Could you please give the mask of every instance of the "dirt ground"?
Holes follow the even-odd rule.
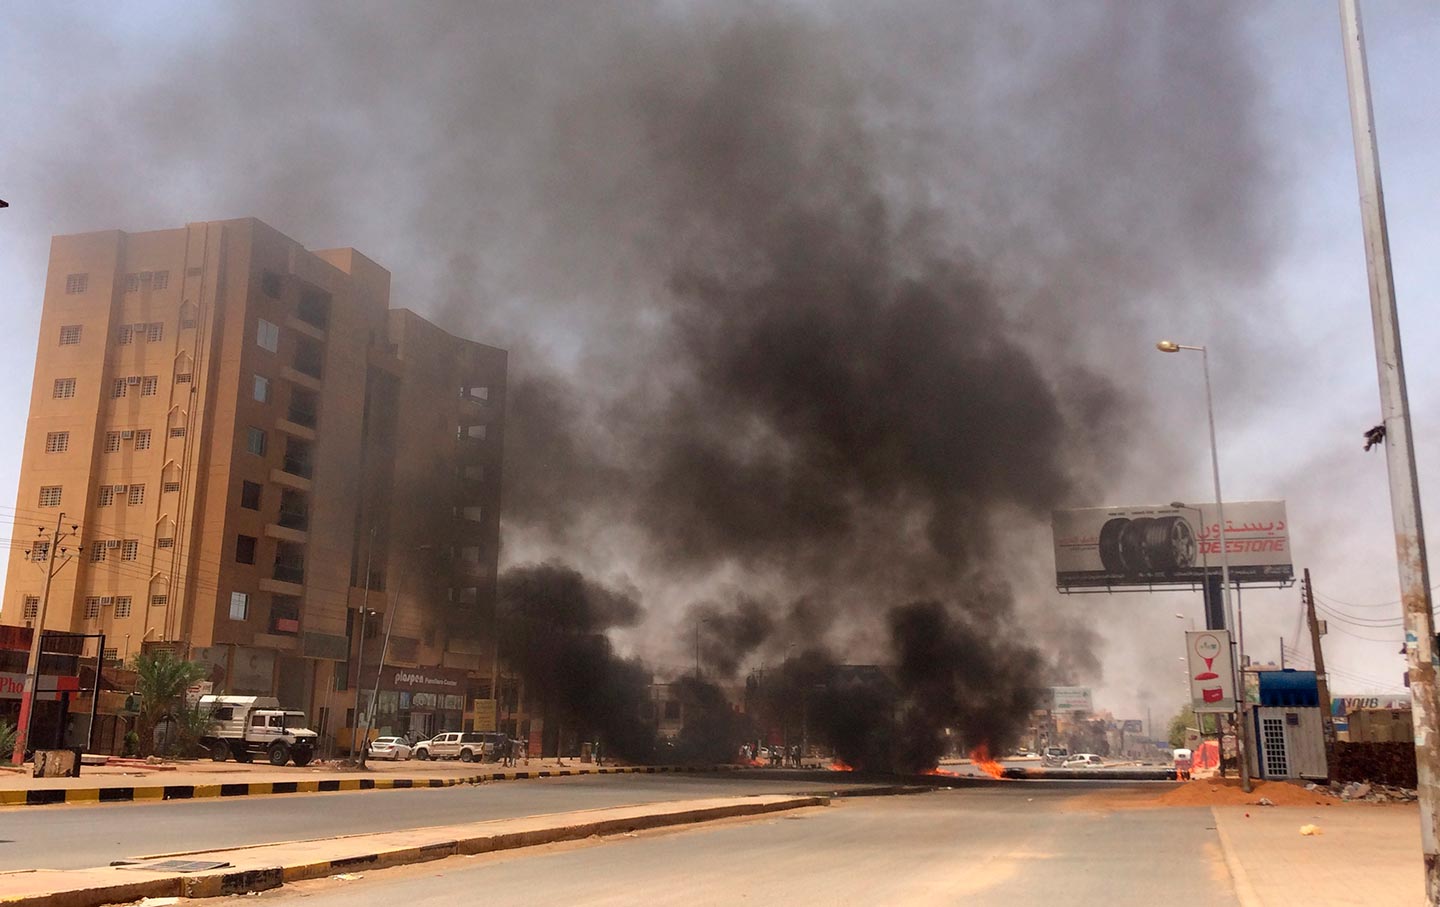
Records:
[[[1370,808],[1403,808],[1414,804],[1344,801],[1317,791],[1307,791],[1303,785],[1284,781],[1253,781],[1251,794],[1242,790],[1238,779],[1204,779],[1173,785],[1156,785],[1155,789],[1137,788],[1097,791],[1069,801],[1074,808],[1087,809],[1159,808],[1209,806],[1260,806],[1260,798],[1266,798],[1276,807]]]

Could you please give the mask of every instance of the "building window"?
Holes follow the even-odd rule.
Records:
[[[125,292],[137,292],[141,289],[142,276],[139,272],[127,274],[125,280]]]
[[[134,337],[134,326],[130,324],[119,325],[117,338],[120,345],[128,345],[133,343]]]
[[[50,432],[46,434],[45,452],[52,453],[66,452],[68,449],[68,442],[69,434],[67,430],[64,432]]]
[[[38,596],[28,595],[23,597],[23,604],[22,619],[28,621],[33,621],[37,619],[40,600]]]
[[[30,559],[35,562],[45,562],[48,558],[50,547],[50,543],[48,540],[35,542],[30,552]]]
[[[259,428],[249,427],[247,431],[246,448],[249,453],[262,456],[266,453],[267,440],[265,432]]]
[[[164,594],[155,594],[150,597],[150,603],[151,607],[165,607],[168,603],[168,596]]]
[[[128,496],[128,503],[131,505],[139,505],[144,503],[145,486],[142,482],[141,484],[133,484],[129,485]]]
[[[141,380],[141,392],[142,396],[152,396],[156,395],[158,387],[158,376],[144,376]]]
[[[238,535],[236,543],[235,559],[237,563],[248,564],[255,564],[257,538],[252,536]]]
[[[159,342],[163,337],[163,322],[151,322],[146,327],[146,340],[149,342]]]
[[[106,663],[113,663],[118,661],[118,649],[114,647],[107,647],[103,649],[102,657]]]
[[[248,594],[241,592],[232,592],[230,599],[230,608],[229,615],[231,620],[243,621],[248,619],[249,602],[249,598]]]
[[[167,481],[162,484],[162,493],[177,493],[180,491],[181,483],[177,481]]]
[[[65,289],[66,294],[72,295],[86,292],[88,288],[88,273],[73,273],[67,275]]]
[[[261,510],[262,485],[242,479],[242,484],[240,506],[246,509]]]
[[[196,308],[193,303],[187,301],[182,304],[180,316],[180,328],[191,328],[195,327],[196,319]]]
[[[59,341],[60,345],[76,345],[80,343],[82,327],[81,325],[65,325],[60,328],[60,336]]]
[[[100,614],[100,598],[96,596],[87,596],[84,601],[84,619],[89,620],[94,620],[98,618]]]
[[[271,298],[278,299],[281,295],[282,287],[280,275],[269,271],[265,271],[262,276],[262,289],[265,294]]]
[[[270,402],[270,383],[269,379],[263,376],[257,374],[253,376],[253,397],[257,402],[266,403]]]
[[[121,448],[121,433],[118,431],[111,431],[106,433],[104,449],[107,453],[118,452]]]
[[[62,486],[41,486],[39,493],[39,506],[44,507],[50,507],[59,506],[61,502]]]
[[[265,319],[259,319],[257,327],[257,345],[273,353],[278,351],[279,335],[279,326]]]
[[[182,384],[191,383],[192,377],[190,373],[180,373],[175,376],[175,382],[178,384]]]
[[[169,434],[171,438],[181,438],[185,436],[186,432],[186,428],[182,426],[170,427]]]
[[[168,278],[169,274],[168,270],[154,272],[152,276],[152,289],[157,290],[166,289],[168,286]]]
[[[126,539],[121,541],[121,559],[125,561],[134,561],[138,559],[138,540],[132,539]]]
[[[148,450],[151,446],[151,429],[142,429],[135,432],[134,447],[137,450]]]
[[[106,559],[107,548],[104,540],[94,542],[90,545],[89,556],[90,563],[103,563]]]
[[[103,485],[99,487],[99,493],[98,506],[104,507],[113,505],[114,499],[114,486],[110,485]]]
[[[174,545],[174,541],[173,537],[164,537],[157,539],[156,545],[157,549],[173,549]]]
[[[59,378],[54,380],[52,397],[55,399],[69,399],[75,397],[76,381],[74,377],[68,378]]]
[[[127,618],[131,616],[132,608],[132,596],[119,596],[115,598],[113,617],[118,618]]]
[[[127,378],[116,378],[112,383],[111,399],[124,398],[127,394]]]

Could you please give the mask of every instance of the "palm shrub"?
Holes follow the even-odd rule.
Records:
[[[139,653],[132,660],[132,669],[137,675],[137,692],[140,701],[137,728],[141,753],[148,755],[154,750],[154,732],[159,723],[168,719],[179,723],[182,740],[189,735],[184,732],[193,724],[193,717],[185,713],[191,712],[184,702],[184,694],[187,688],[209,674],[209,668],[202,664],[181,659],[168,650],[158,649]]]

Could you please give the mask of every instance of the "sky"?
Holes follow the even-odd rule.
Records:
[[[813,71],[847,77],[794,88],[798,121],[853,109],[890,201],[944,222],[923,241],[964,254],[995,286],[1016,343],[1066,393],[1099,375],[1125,408],[1113,442],[1086,438],[1083,492],[1055,506],[1209,500],[1211,489],[1199,360],[1154,352],[1158,339],[1209,345],[1225,499],[1287,501],[1296,568],[1309,567],[1330,629],[1323,643],[1335,693],[1398,692],[1404,663],[1384,455],[1362,452],[1362,433],[1380,418],[1338,11],[1329,3],[1188,4],[1191,13],[1134,15],[1124,4],[1076,3],[1054,18],[1045,4],[835,4],[813,1],[771,5],[662,3],[435,5],[415,16],[381,5],[169,3],[11,5],[0,12],[0,193],[12,206],[0,211],[0,331],[10,339],[12,386],[0,409],[0,491],[16,485],[50,235],[106,229],[142,230],[254,215],[313,249],[352,245],[394,273],[392,301],[513,352],[516,369],[606,379],[666,310],[646,256],[676,256],[676,239],[652,231],[683,195],[666,182],[635,180],[625,161],[637,148],[623,97],[658,71],[673,81],[727,78],[706,71],[711,36],[751,17],[816,40]],[[1439,173],[1433,165],[1440,97],[1440,16],[1425,2],[1368,3],[1367,42],[1422,494],[1440,461],[1440,320],[1431,316],[1440,279]],[[1070,677],[1120,717],[1169,716],[1184,698],[1181,630],[1202,613],[1197,593],[1062,596],[1053,589],[1047,521],[1020,507],[989,558],[1017,596],[1018,633],[1033,633],[1043,648],[1090,635],[1098,666]],[[629,532],[546,532],[517,512],[506,516],[506,562],[558,555],[610,580],[637,583],[658,626],[677,627],[693,582],[712,590],[747,579],[732,563],[705,575],[660,568]],[[1243,601],[1246,650],[1263,662],[1300,640],[1299,589],[1246,591]],[[665,633],[634,632],[626,644],[660,663],[683,658]],[[1095,49],[1118,48],[1124,65],[1110,65]],[[1288,664],[1308,665],[1308,639]],[[23,512],[10,536],[29,537]]]

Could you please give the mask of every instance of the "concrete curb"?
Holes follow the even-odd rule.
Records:
[[[122,786],[18,790],[0,790],[0,806],[35,806],[59,804],[86,804],[189,799],[371,790],[414,789],[435,789],[497,781],[607,774],[692,773],[743,770],[741,766],[626,766],[590,769],[546,769],[497,771],[461,777],[439,778],[370,778],[316,779],[288,782],[263,782]]]
[[[1263,907],[1263,903],[1256,893],[1239,859],[1234,845],[1225,830],[1221,817],[1213,806],[1210,810],[1226,867],[1231,877],[1237,899],[1243,907]]]
[[[501,831],[464,836],[413,846],[376,846],[373,850],[362,848],[343,857],[273,866],[228,869],[206,873],[165,875],[149,879],[87,885],[81,888],[17,895],[0,895],[0,905],[7,907],[93,907],[148,898],[178,897],[195,898],[243,894],[276,888],[288,882],[322,878],[336,873],[384,868],[426,862],[452,856],[479,854],[630,832],[811,807],[830,805],[830,796],[797,796],[753,802],[739,802],[584,821],[566,820],[557,825],[510,832]]]

